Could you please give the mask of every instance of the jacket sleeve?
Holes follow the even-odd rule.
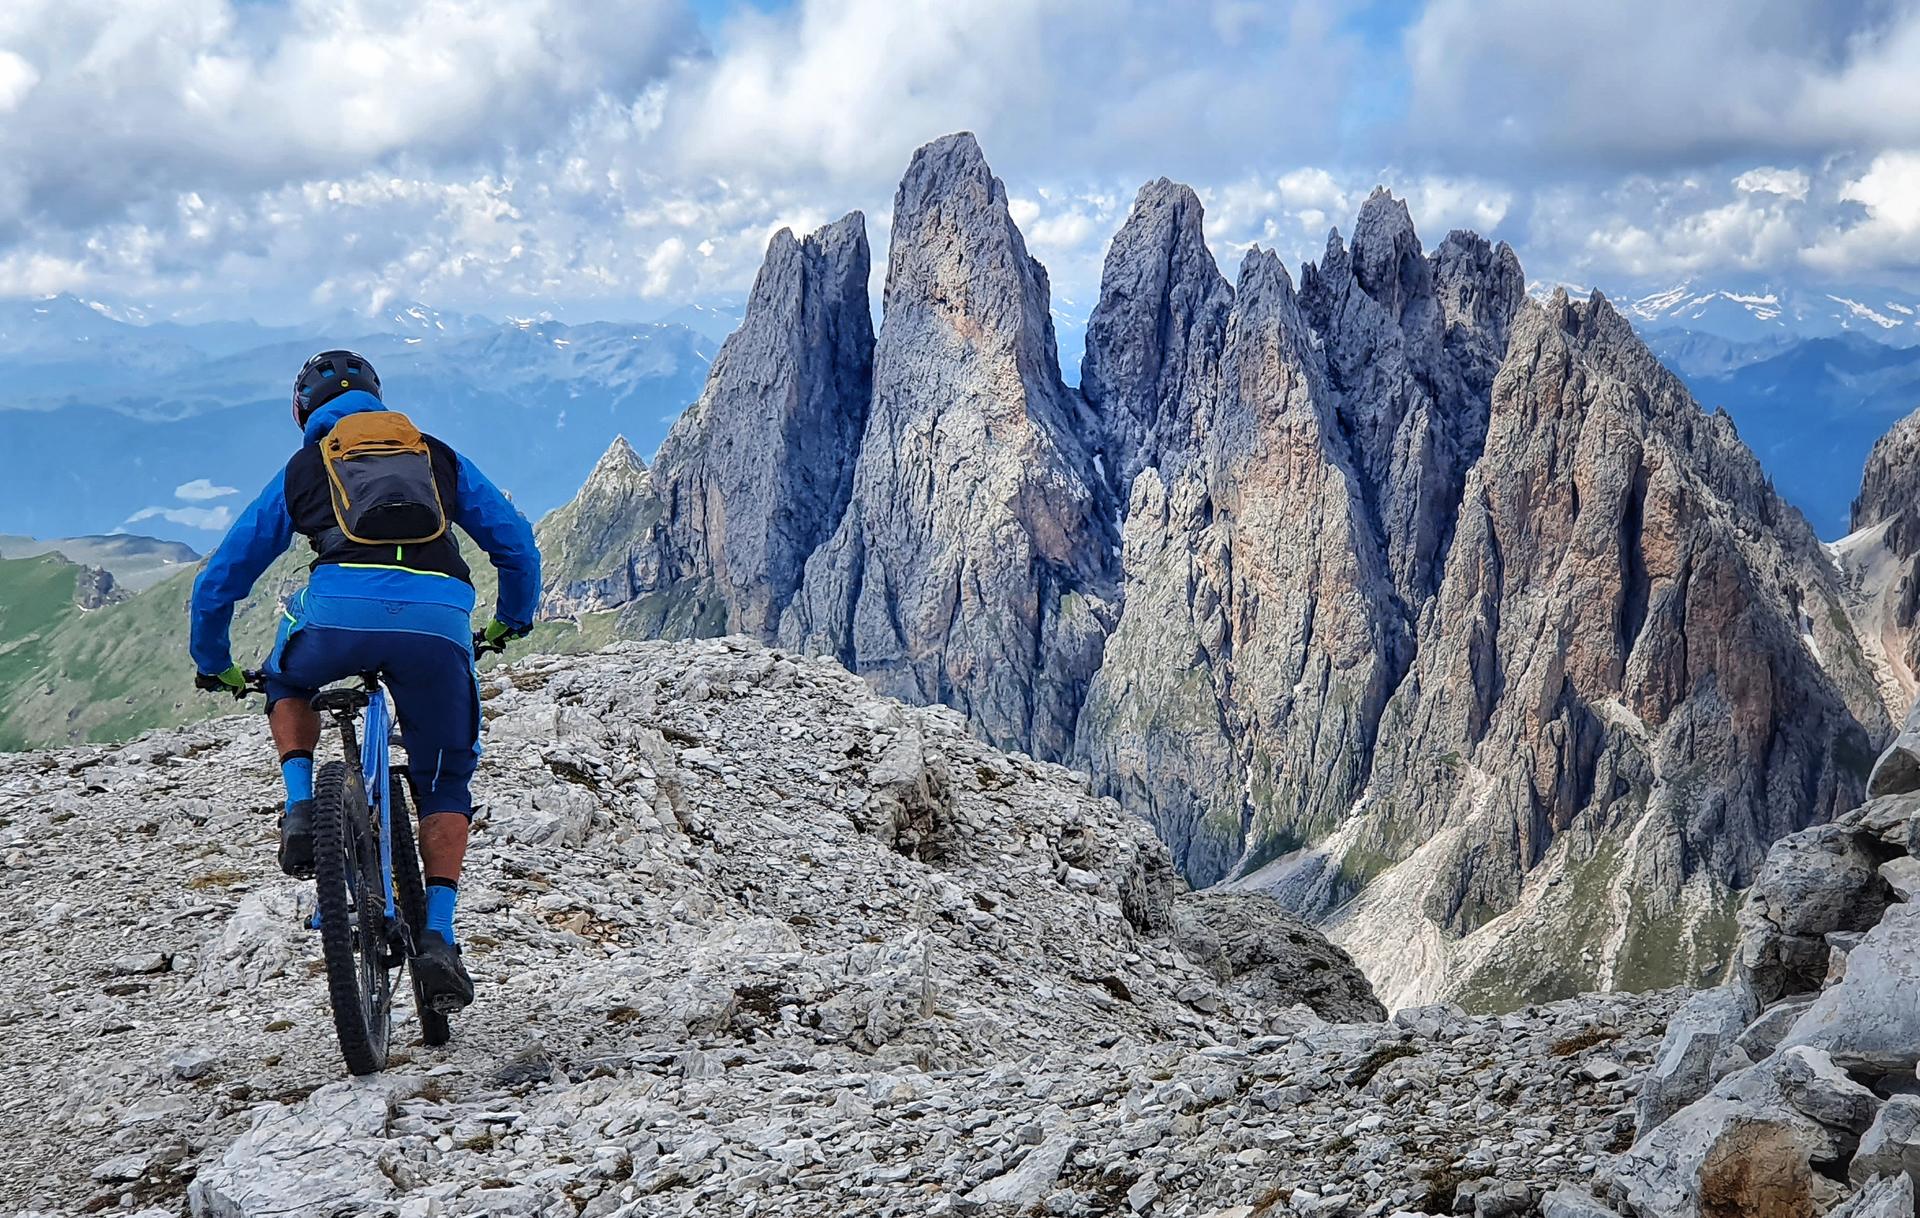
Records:
[[[454,521],[487,552],[499,576],[495,616],[506,625],[520,631],[532,626],[540,594],[540,557],[531,524],[494,484],[463,455],[457,457],[458,479]]]
[[[196,579],[190,603],[190,653],[200,673],[219,673],[232,665],[229,633],[235,605],[249,593],[257,579],[288,546],[294,531],[285,496],[284,468],[242,513]]]

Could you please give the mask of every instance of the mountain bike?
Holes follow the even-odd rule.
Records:
[[[425,889],[408,796],[410,782],[406,766],[391,763],[394,723],[391,699],[377,672],[361,674],[355,684],[333,686],[314,695],[312,707],[331,719],[341,741],[342,760],[329,760],[315,771],[313,825],[316,910],[311,924],[319,930],[335,1029],[346,1066],[353,1075],[382,1071],[388,1060],[395,975],[415,955],[416,937],[427,926]],[[424,1044],[444,1045],[452,1034],[447,1014],[434,1009],[409,969]],[[504,644],[475,635],[474,656],[504,650]],[[247,672],[247,690],[264,693],[264,674]]]

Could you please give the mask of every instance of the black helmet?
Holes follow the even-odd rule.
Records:
[[[293,411],[297,424],[303,427],[313,412],[335,397],[351,390],[366,391],[378,399],[381,395],[380,380],[370,362],[355,352],[344,350],[329,350],[314,355],[305,363],[295,379],[293,393]]]

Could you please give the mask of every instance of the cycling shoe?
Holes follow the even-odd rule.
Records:
[[[314,874],[314,845],[312,825],[313,800],[300,800],[292,803],[286,810],[280,822],[278,856],[279,867],[286,875],[300,879],[312,878]]]
[[[460,948],[447,943],[437,932],[425,932],[412,960],[412,966],[425,1005],[434,1013],[444,1016],[453,1014],[472,1003],[475,995],[474,985],[460,958]]]

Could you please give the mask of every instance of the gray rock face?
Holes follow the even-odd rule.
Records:
[[[1857,1194],[1840,1207],[1830,1212],[1829,1218],[1913,1218],[1915,1211],[1915,1187],[1912,1174],[1876,1178],[1866,1183]]]
[[[1213,406],[1221,391],[1220,368],[1234,296],[1203,237],[1203,209],[1193,190],[1163,178],[1142,187],[1127,220],[1107,250],[1099,301],[1089,318],[1080,386],[1088,402],[1103,418],[1118,497],[1125,502],[1136,476],[1146,467],[1175,471],[1193,460],[1211,429]]]
[[[721,347],[702,397],[674,424],[655,461],[664,580],[709,580],[726,611],[725,630],[769,638],[800,586],[806,560],[831,534],[848,506],[854,461],[865,425],[873,381],[874,340],[868,298],[870,258],[863,216],[858,211],[800,240],[784,229],[773,237],[748,301],[744,323]]]
[[[1497,1002],[1561,985],[1666,983],[1716,972],[1726,948],[1697,937],[1700,905],[1731,913],[1731,889],[1750,883],[1772,840],[1858,802],[1859,775],[1832,763],[1836,753],[1866,756],[1879,708],[1841,613],[1833,572],[1804,522],[1777,499],[1726,419],[1705,416],[1603,299],[1578,304],[1559,296],[1518,313],[1494,388],[1484,451],[1468,477],[1443,581],[1422,615],[1416,662],[1385,711],[1358,848],[1376,858],[1401,859],[1418,850],[1425,917],[1452,934],[1471,935],[1539,885],[1528,939],[1498,948],[1499,969],[1468,987]],[[1385,905],[1338,936],[1365,966],[1393,949],[1396,911]],[[1554,941],[1559,951],[1545,968],[1525,963]],[[1632,877],[1611,901],[1595,901],[1621,875]],[[1836,683],[1829,670],[1856,671],[1856,679]]]
[[[1820,1213],[1843,1194],[1840,1187],[1817,1168],[1845,1162],[1857,1140],[1848,1127],[1861,1111],[1878,1103],[1872,1093],[1847,1079],[1823,1054],[1808,1050],[1799,1056],[1782,1055],[1727,1077],[1702,1098],[1640,1138],[1603,1173],[1614,1198],[1639,1218],[1695,1218],[1717,1214],[1779,1215]],[[1842,1111],[1848,1124],[1830,1125],[1819,1118]]]
[[[1782,1049],[1809,1045],[1823,1050],[1848,1069],[1891,1074],[1912,1074],[1920,1060],[1920,983],[1920,905],[1895,904],[1848,954],[1844,979],[1820,995],[1788,1034]]]
[[[616,437],[572,502],[541,520],[538,529],[545,583],[542,612],[547,617],[567,617],[621,607],[663,582],[657,552],[646,539],[662,513],[650,470],[624,437]]]
[[[851,505],[831,538],[808,559],[804,588],[781,621],[780,637],[790,645],[837,656],[889,695],[957,706],[989,741],[1055,758],[1067,755],[1086,684],[1098,666],[1113,614],[1115,510],[1096,462],[1099,426],[1081,399],[1060,382],[1046,273],[1029,254],[1007,208],[1007,196],[970,134],[936,140],[916,153],[896,196],[885,299],[886,319],[874,357],[872,409],[854,470]]]
[[[1361,496],[1373,527],[1386,541],[1387,559],[1403,615],[1413,616],[1438,586],[1465,475],[1484,444],[1492,378],[1506,352],[1508,327],[1524,298],[1524,281],[1517,259],[1504,244],[1495,249],[1474,236],[1457,233],[1431,259],[1424,253],[1404,202],[1377,188],[1361,210],[1350,252],[1333,233],[1321,263],[1302,272],[1302,308],[1323,340],[1329,381],[1343,429],[1351,439]]]
[[[1365,785],[1374,726],[1401,664],[1403,625],[1390,609],[1387,571],[1364,514],[1348,444],[1331,407],[1314,341],[1286,272],[1272,254],[1255,252],[1241,267],[1213,420],[1193,462],[1167,484],[1155,473],[1137,479],[1126,528],[1127,606],[1079,725],[1080,754],[1103,785],[1149,817],[1198,885],[1224,877],[1253,843],[1308,839],[1332,828]]]
[[[1913,1180],[1920,1179],[1920,1098],[1908,1095],[1896,1095],[1887,1101],[1863,1136],[1858,1151],[1849,1167],[1849,1176],[1857,1184],[1864,1185],[1877,1175]]]
[[[1742,912],[1741,974],[1730,985],[1697,994],[1676,1018],[1639,1098],[1642,1115],[1667,1109],[1676,1072],[1663,1069],[1701,1014],[1723,1009],[1720,1028],[1753,1003],[1748,974],[1769,985],[1770,1004],[1738,1037],[1739,1048],[1758,1063],[1725,1076],[1702,1097],[1653,1125],[1643,1118],[1636,1144],[1600,1173],[1628,1215],[1694,1218],[1723,1214],[1817,1214],[1841,1199],[1840,1182],[1849,1181],[1859,1190],[1832,1214],[1912,1214],[1912,1173],[1920,1169],[1920,1100],[1914,1073],[1920,1050],[1913,995],[1920,992],[1920,906],[1887,902],[1870,867],[1907,813],[1902,799],[1880,797],[1834,823],[1777,842]],[[1865,930],[1825,929],[1836,923],[1868,924]]]
[[[800,583],[805,560],[829,534],[847,506],[853,460],[870,397],[873,336],[866,289],[870,263],[863,218],[857,211],[800,240],[784,229],[775,235],[751,293],[742,327],[723,343],[701,397],[675,422],[650,471],[622,438],[604,455],[574,501],[540,522],[548,616],[566,617],[619,609],[621,632],[629,636],[683,638],[742,631],[769,638]]]

